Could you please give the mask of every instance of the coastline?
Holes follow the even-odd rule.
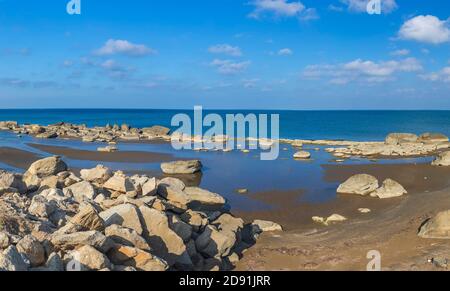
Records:
[[[332,162],[320,165],[324,171],[323,180],[329,183],[338,185],[353,175],[365,173],[375,176],[381,181],[388,178],[396,180],[408,190],[408,196],[384,200],[350,195],[338,195],[330,201],[313,203],[301,200],[305,194],[304,189],[291,190],[275,189],[261,192],[253,191],[245,195],[246,198],[269,205],[271,209],[253,210],[230,210],[234,216],[242,218],[248,226],[256,220],[272,221],[283,226],[283,232],[275,232],[263,233],[256,243],[244,252],[241,260],[237,260],[235,270],[364,270],[367,263],[366,253],[373,248],[383,252],[383,266],[385,270],[419,269],[424,270],[436,270],[435,266],[429,264],[425,257],[430,258],[449,255],[442,240],[426,240],[418,237],[417,232],[423,222],[440,211],[450,208],[450,202],[445,195],[446,191],[450,191],[450,183],[447,178],[450,173],[450,168],[433,166],[426,162],[412,162],[385,164],[343,164]],[[27,143],[26,145],[49,154],[76,160],[87,161],[128,163],[158,163],[181,160],[172,154],[132,151],[102,152],[91,150],[84,150],[67,147],[34,143]],[[354,155],[365,160],[387,158],[391,160],[418,157],[428,157],[439,153],[450,146],[440,135],[438,140],[391,145],[386,142],[364,142],[312,140],[281,140],[280,142],[295,149],[302,149],[304,145],[330,147],[322,150],[332,155],[336,154],[336,149],[348,149],[361,146],[373,146],[405,149],[405,145],[415,151],[417,146],[430,145],[431,149],[416,155],[408,153],[404,156],[396,154],[384,156],[370,155]],[[31,163],[38,159],[39,155],[23,150],[5,147],[0,149],[0,162],[19,168],[27,169]],[[347,222],[325,226],[316,223],[311,218],[317,216],[328,216],[337,213],[345,217]],[[169,135],[140,140],[119,140],[112,142],[102,141],[109,144],[125,143],[142,143],[155,142],[164,144],[169,142]],[[187,186],[198,186],[201,180],[200,176],[171,175],[184,181]],[[348,156],[340,156],[334,157],[351,160],[353,156],[349,152]],[[357,210],[370,208],[370,213],[363,214]],[[159,178],[166,176],[152,172],[151,176]],[[80,169],[72,168],[77,175]],[[422,253],[415,253],[418,248]],[[74,138],[80,140],[84,137]]]

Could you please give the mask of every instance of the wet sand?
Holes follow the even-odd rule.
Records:
[[[167,162],[177,160],[173,155],[169,154],[145,152],[131,151],[118,151],[113,153],[81,150],[65,147],[44,145],[40,144],[26,144],[29,146],[54,155],[64,156],[70,159],[95,161],[104,162],[115,162],[138,163],[156,163]]]
[[[12,166],[16,168],[25,169],[29,167],[32,163],[42,157],[39,156],[39,155],[29,152],[13,148],[5,147],[1,147],[0,150],[0,162],[2,162],[8,165]]]
[[[362,173],[372,174],[381,180],[388,177],[396,180],[403,184],[409,192],[407,196],[386,200],[350,195],[337,195],[336,199],[327,203],[315,204],[293,204],[292,197],[301,197],[302,191],[256,193],[251,197],[265,201],[271,196],[277,196],[279,208],[273,211],[243,212],[237,213],[249,221],[256,219],[267,219],[281,223],[286,231],[281,233],[264,234],[257,244],[247,252],[237,266],[238,270],[365,270],[369,261],[366,257],[369,251],[376,250],[382,254],[382,265],[384,270],[441,270],[428,263],[428,259],[435,257],[450,258],[450,250],[447,240],[432,240],[418,238],[417,232],[423,222],[440,211],[450,209],[450,188],[448,188],[450,169],[420,165],[337,165],[325,166],[325,180],[333,182],[342,182],[353,174]],[[312,222],[311,216],[328,216],[335,213],[344,215],[348,221],[326,227]],[[368,208],[373,211],[368,214],[360,214],[357,208]]]

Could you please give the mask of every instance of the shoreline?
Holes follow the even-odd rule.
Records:
[[[417,269],[426,270],[439,270],[428,263],[427,259],[441,256],[450,257],[450,253],[443,240],[429,240],[418,237],[418,230],[423,222],[441,210],[450,209],[450,201],[446,195],[450,188],[450,167],[439,167],[424,163],[405,163],[399,164],[340,164],[328,163],[320,165],[323,172],[323,181],[337,186],[353,175],[364,173],[372,175],[381,181],[388,178],[396,180],[408,190],[408,194],[399,198],[384,199],[338,194],[332,199],[315,203],[301,201],[308,192],[301,188],[301,181],[297,190],[288,190],[278,189],[244,194],[246,198],[269,205],[271,209],[250,211],[230,209],[233,216],[242,218],[246,225],[250,225],[257,219],[273,222],[282,226],[284,231],[263,233],[257,243],[248,248],[240,259],[236,261],[236,270],[364,270],[367,263],[366,254],[369,250],[380,250],[383,255],[383,267],[387,270]],[[156,163],[179,160],[176,155],[145,152],[130,152],[122,151],[109,153],[30,143],[26,145],[54,155],[62,156],[76,160],[106,162]],[[419,147],[426,146],[427,152],[417,156],[422,157],[434,155],[446,149],[450,143],[440,136],[436,140],[420,141],[397,141],[393,144],[388,142],[368,142],[282,140],[297,150],[306,145],[339,146],[333,150],[329,148],[324,150],[336,158],[349,159],[354,155],[336,157],[336,149],[350,150],[363,146],[397,149],[411,148],[413,152]],[[25,169],[39,156],[33,153],[12,148],[0,148],[0,161]],[[333,214],[338,214],[345,217],[346,221],[326,226],[312,220],[315,216],[327,217]],[[197,186],[198,177],[181,176],[175,177],[185,181],[187,186]],[[390,155],[390,159],[410,158],[411,156]],[[370,213],[361,213],[358,209],[369,209]],[[152,142],[148,140],[136,141],[127,140],[123,142]],[[157,137],[158,142],[168,142],[161,137]],[[373,154],[362,158],[374,158]],[[165,176],[151,175],[159,179]],[[80,170],[74,169],[74,173],[78,174]],[[428,153],[429,148],[434,150]]]

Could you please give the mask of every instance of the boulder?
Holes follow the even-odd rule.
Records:
[[[342,194],[355,194],[364,196],[369,194],[376,190],[379,186],[378,180],[374,177],[370,175],[364,174],[360,174],[351,177],[337,188],[337,193]]]
[[[219,257],[225,257],[229,255],[232,249],[236,242],[236,237],[232,235],[228,232],[221,232],[215,227],[211,225],[208,225],[200,236],[195,240],[196,248],[200,252],[205,256],[210,258]]]
[[[103,231],[105,228],[105,222],[100,216],[98,211],[92,204],[88,203],[84,203],[80,208],[77,214],[73,217],[70,220],[63,228],[64,233],[70,233],[84,231]]]
[[[395,181],[391,179],[386,179],[380,188],[370,194],[373,197],[377,197],[381,199],[386,199],[403,196],[405,194],[407,194],[407,192],[402,185]]]
[[[189,206],[192,208],[200,208],[203,206],[222,208],[226,202],[224,198],[220,195],[197,187],[187,187],[184,191],[188,198],[189,202]]]
[[[75,200],[79,203],[83,203],[86,199],[91,200],[95,199],[96,194],[96,190],[95,189],[90,183],[86,181],[82,181],[82,182],[77,183],[65,188],[71,191]]]
[[[0,250],[6,249],[10,244],[10,240],[9,236],[6,232],[0,231]]]
[[[258,220],[254,220],[252,224],[252,225],[257,227],[260,231],[265,232],[283,231],[283,230],[282,226],[274,222],[270,221]]]
[[[67,170],[67,166],[65,162],[61,160],[61,158],[57,156],[53,157],[51,157],[39,160],[35,162],[31,165],[27,171],[29,174],[38,176],[40,178],[51,176]]]
[[[172,175],[181,174],[193,174],[198,172],[202,170],[202,165],[200,161],[196,160],[193,160],[189,161],[178,161],[167,163],[162,163],[161,166],[163,173]]]
[[[112,176],[113,175],[111,170],[106,167],[102,165],[99,165],[95,167],[97,168],[89,169],[84,169],[80,171],[81,177],[82,179],[86,181],[95,183],[102,184],[109,180]]]
[[[169,201],[181,204],[182,205],[188,205],[190,202],[189,196],[183,191],[177,188],[175,188],[171,186],[167,186],[160,184],[158,188],[158,194]]]
[[[446,151],[439,154],[438,155],[434,161],[433,160],[432,165],[437,166],[450,166],[450,151]]]
[[[420,134],[418,141],[427,144],[438,144],[445,143],[449,142],[449,137],[439,133],[425,133],[421,135]]]
[[[116,206],[109,209],[100,213],[100,217],[105,221],[105,226],[107,227],[115,224],[135,230],[139,235],[143,235],[143,229],[140,220],[138,210],[136,206],[131,204],[122,204],[117,206]]]
[[[111,264],[109,260],[105,255],[89,245],[85,245],[70,253],[70,257],[78,263],[79,263],[82,271],[92,271],[101,270],[106,268],[111,269]]]
[[[28,209],[28,212],[33,215],[44,218],[48,218],[55,212],[57,208],[56,204],[52,201],[50,202],[44,197],[40,195],[35,195],[32,199],[31,203]]]
[[[108,255],[112,262],[116,265],[120,265],[131,266],[141,271],[165,271],[169,267],[166,262],[159,258],[145,251],[140,249],[127,246],[117,245],[108,253]]]
[[[177,263],[183,266],[188,266],[192,265],[192,261],[187,253],[185,245],[183,241],[169,226],[168,218],[165,213],[142,205],[139,209],[141,213],[143,220],[145,230],[144,235],[156,255],[166,261],[171,266]]]
[[[80,232],[68,234],[64,234],[54,233],[51,238],[51,242],[57,249],[68,250],[72,250],[79,246],[88,245],[86,246],[91,246],[103,253],[105,253],[113,247],[114,243],[112,240],[101,233],[96,231],[89,231],[87,232]]]
[[[111,146],[102,147],[98,147],[97,150],[98,152],[102,152],[111,153],[119,151],[117,150],[119,149],[115,146],[109,145]]]
[[[153,179],[150,179],[141,186],[142,197],[143,196],[152,196],[156,195],[158,186],[157,187],[157,183],[156,178],[151,178]]]
[[[0,271],[26,271],[28,270],[28,266],[24,261],[22,257],[15,246],[9,246],[7,249],[2,252],[0,252]]]
[[[347,220],[347,218],[341,215],[337,214],[333,214],[326,219],[325,224],[328,225],[332,223],[343,222]]]
[[[151,126],[153,127],[143,128],[142,127],[142,132],[146,135],[153,136],[157,137],[166,136],[170,133],[170,129],[166,127],[160,126]]]
[[[20,175],[0,170],[0,189],[5,189],[12,188],[16,189],[19,193],[23,194],[27,192],[27,186],[22,180],[22,176]]]
[[[444,211],[439,213],[434,217],[425,222],[420,229],[419,236],[423,238],[436,239],[450,239],[450,210]]]
[[[118,244],[126,246],[135,247],[139,249],[147,251],[151,251],[150,247],[143,237],[138,234],[135,230],[117,225],[115,224],[110,226],[105,229],[105,235],[111,239]]]
[[[193,227],[190,225],[182,221],[178,216],[174,215],[170,215],[169,218],[169,224],[171,229],[186,243],[190,241],[193,231]]]
[[[16,246],[19,253],[23,254],[30,262],[32,267],[40,266],[41,265],[45,263],[45,252],[44,248],[38,240],[34,237],[30,235],[27,235],[18,242]]]
[[[123,172],[119,171],[117,171],[114,175],[114,176],[109,179],[108,180],[103,186],[107,189],[123,193],[131,192],[136,190],[133,183],[132,182]]]
[[[186,187],[185,183],[181,180],[176,178],[171,177],[167,177],[159,181],[158,186],[159,187],[167,187],[169,186],[176,189],[183,191]]]
[[[415,134],[409,133],[390,133],[386,138],[385,143],[389,145],[395,145],[407,143],[414,143],[418,142],[419,137]]]
[[[305,151],[299,151],[294,154],[294,159],[309,159],[311,158],[311,154],[309,152]]]

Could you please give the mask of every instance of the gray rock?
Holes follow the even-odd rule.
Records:
[[[80,232],[69,234],[63,234],[55,233],[51,238],[51,242],[56,248],[64,250],[71,250],[79,246],[87,245],[95,248],[101,252],[105,253],[113,247],[114,242],[101,233],[96,231],[89,231],[87,232]]]
[[[162,163],[161,166],[163,173],[172,175],[175,174],[193,174],[198,172],[202,170],[202,165],[200,161],[196,160],[193,160],[189,161],[178,161],[167,163]]]
[[[12,188],[16,189],[19,193],[23,194],[27,192],[27,185],[22,181],[22,177],[21,175],[8,172],[1,170],[0,171],[0,189],[11,188]]]
[[[446,151],[439,154],[438,155],[434,161],[433,160],[432,165],[437,166],[450,166],[450,151]]]
[[[119,171],[114,174],[114,176],[109,179],[103,186],[107,189],[123,193],[131,192],[136,190],[131,180],[127,177],[121,172]]]
[[[20,253],[26,256],[26,257],[30,262],[32,267],[40,266],[41,265],[45,263],[45,251],[43,247],[39,241],[34,237],[30,235],[28,235],[24,237],[24,238],[20,240],[16,246],[19,253]]]
[[[369,194],[376,190],[379,186],[378,181],[375,177],[365,174],[360,174],[351,177],[347,181],[340,185],[338,189],[337,188],[337,193],[344,194],[355,194],[364,196]]]
[[[192,265],[192,261],[187,253],[185,245],[183,241],[169,226],[168,218],[165,213],[142,205],[139,209],[142,216],[145,229],[144,237],[146,238],[156,255],[166,261],[171,266],[176,263],[184,266],[188,266]]]
[[[70,256],[74,260],[79,263],[81,267],[81,271],[90,271],[101,270],[106,268],[109,269],[111,268],[111,264],[107,256],[97,250],[89,245],[85,245],[72,252]]]
[[[444,211],[439,213],[434,217],[425,222],[420,229],[419,236],[423,238],[436,239],[450,239],[450,210]]]
[[[28,265],[27,265],[15,246],[10,246],[0,254],[0,271],[27,271],[28,269]]]
[[[33,163],[28,170],[27,173],[38,176],[40,178],[51,176],[67,170],[67,164],[62,161],[60,157],[56,156],[55,157],[51,157],[39,160]]]
[[[90,183],[86,181],[81,181],[83,182],[76,183],[66,188],[71,191],[75,200],[79,203],[81,203],[87,199],[91,200],[95,199],[96,193],[95,189]]]
[[[115,224],[135,230],[139,235],[142,235],[143,229],[141,224],[138,210],[136,206],[131,204],[123,204],[111,208],[107,210],[100,213],[100,217],[105,221],[105,226],[107,227]]]
[[[405,195],[407,192],[402,185],[395,181],[391,179],[386,179],[380,188],[370,194],[373,197],[377,197],[381,199],[386,199],[398,197]]]
[[[419,138],[416,134],[408,133],[390,133],[386,138],[385,143],[389,145],[395,145],[407,143],[415,143],[417,142]]]
[[[143,250],[127,246],[116,245],[108,254],[111,261],[116,265],[121,265],[130,266],[138,270],[145,271],[166,271],[169,267],[165,261]]]
[[[110,238],[115,242],[121,245],[133,247],[143,250],[147,251],[151,251],[150,247],[144,238],[138,234],[135,230],[117,225],[111,225],[105,229],[105,235]]]
[[[97,168],[89,169],[84,169],[80,171],[81,178],[86,181],[91,182],[102,184],[109,180],[112,176],[113,175],[111,170],[106,167],[102,165],[99,165],[95,167]]]

